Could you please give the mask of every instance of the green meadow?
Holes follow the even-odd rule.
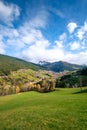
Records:
[[[81,94],[80,92],[80,88],[68,88],[70,89],[65,88],[63,89],[56,89],[56,91],[48,93],[29,92],[16,94],[12,95],[4,96],[0,97],[0,130],[87,130],[87,92],[85,89]],[[86,89],[87,89],[87,88],[83,88]]]

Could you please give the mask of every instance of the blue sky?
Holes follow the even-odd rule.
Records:
[[[87,64],[87,0],[34,0],[0,0],[0,54],[4,54],[24,59],[25,60],[37,63],[40,61],[46,61],[53,62],[61,60],[77,64]]]

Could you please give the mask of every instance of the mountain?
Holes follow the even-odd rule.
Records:
[[[39,64],[35,64],[30,62],[24,61],[24,60],[13,57],[0,54],[0,75],[7,75],[11,72],[9,71],[14,71],[20,69],[31,69],[35,70],[44,69],[56,72],[62,72],[66,70],[66,71],[70,71],[77,70],[82,68],[84,67],[79,65],[73,64],[72,64],[65,62],[61,61],[50,63],[51,62],[42,61],[41,60]]]
[[[43,64],[39,64],[46,69],[56,72],[62,72],[66,70],[67,71],[71,71],[80,69],[84,67],[84,66],[79,65],[75,64],[73,64],[66,62],[62,61],[54,62],[53,63],[42,61],[44,62],[39,62]]]
[[[30,69],[37,70],[42,69],[42,67],[36,64],[22,60],[14,57],[4,55],[0,54],[0,75],[6,75],[10,73],[10,71],[14,71],[20,69]]]
[[[48,64],[50,64],[50,62],[44,61],[39,61],[39,65],[44,66]]]

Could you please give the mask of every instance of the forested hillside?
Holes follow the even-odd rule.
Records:
[[[46,62],[42,62],[42,66],[46,69],[56,72],[70,71],[77,70],[85,67],[80,65],[74,64],[72,64],[67,62],[61,61],[57,61],[59,62],[52,62],[54,63]]]

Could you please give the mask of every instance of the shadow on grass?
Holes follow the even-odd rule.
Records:
[[[75,94],[87,93],[87,89],[82,89],[84,90],[80,90],[77,92],[72,93]]]
[[[55,91],[61,91],[61,88],[55,88],[54,92]]]

